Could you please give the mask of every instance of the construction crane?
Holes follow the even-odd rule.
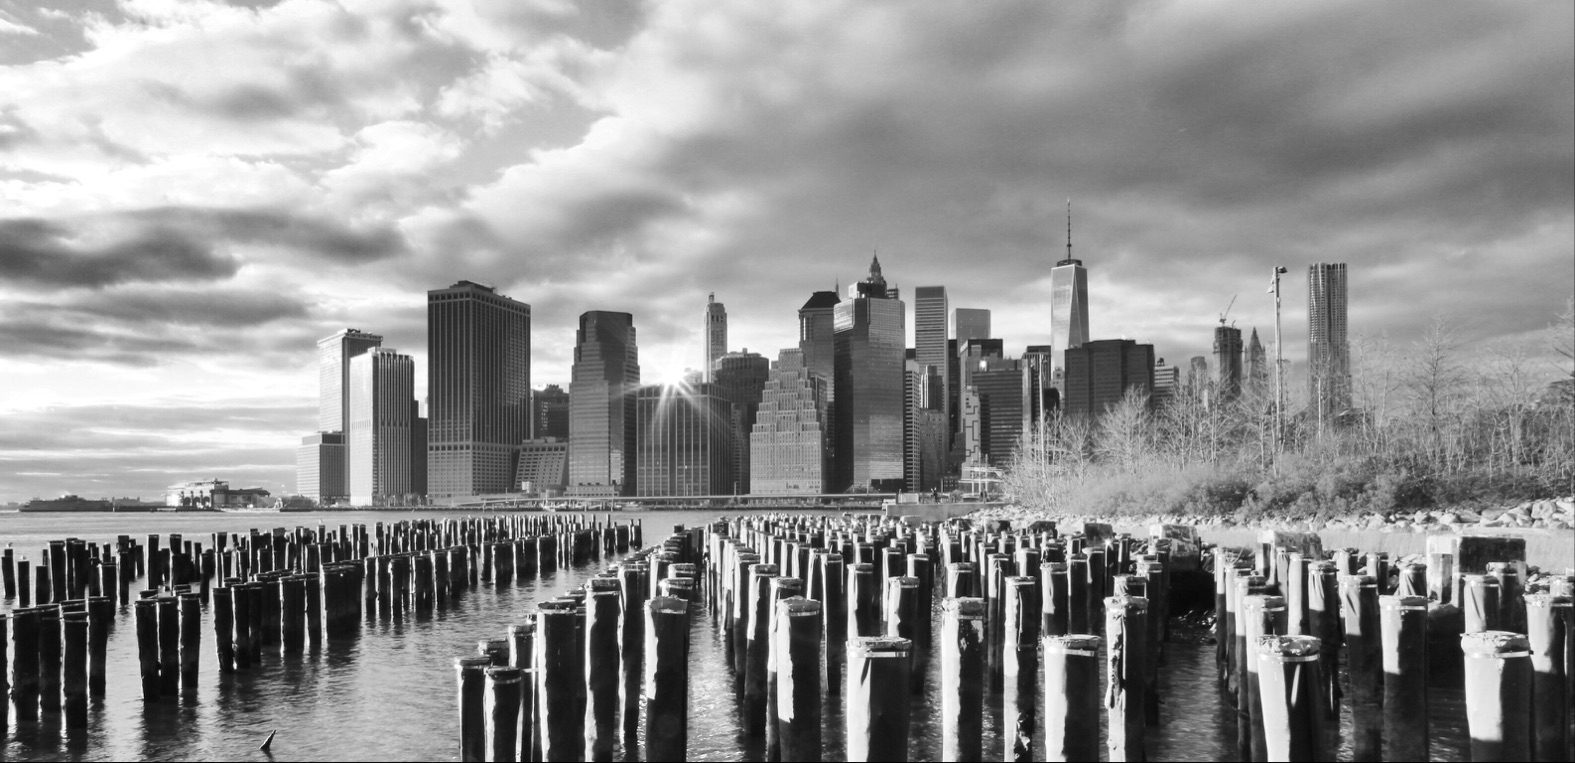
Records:
[[[1226,320],[1231,308],[1233,307],[1234,302],[1239,294],[1235,294],[1231,299],[1226,309],[1219,317],[1220,326],[1226,325]],[[1234,323],[1231,324],[1233,327]]]

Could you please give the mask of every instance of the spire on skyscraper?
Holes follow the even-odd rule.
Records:
[[[1066,260],[1072,260],[1072,206],[1071,200],[1068,196],[1067,203],[1067,234],[1066,239],[1067,255]]]

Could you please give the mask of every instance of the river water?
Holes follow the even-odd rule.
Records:
[[[199,688],[184,696],[146,704],[141,698],[132,608],[121,606],[110,640],[106,696],[90,707],[89,729],[70,733],[53,721],[19,724],[10,709],[0,760],[459,760],[454,657],[475,655],[477,640],[504,637],[507,626],[524,620],[539,602],[580,586],[609,560],[513,585],[475,588],[426,620],[365,622],[356,640],[326,643],[321,650],[287,658],[265,656],[263,666],[221,677],[211,655],[212,625],[204,622],[204,651]],[[116,536],[181,533],[188,539],[205,541],[210,533],[289,526],[364,524],[446,515],[439,513],[338,512],[317,514],[0,514],[0,540],[36,565],[47,542],[68,536],[110,544]],[[1161,726],[1149,729],[1148,750],[1151,760],[1236,760],[1236,715],[1215,687],[1213,645],[1169,643],[1161,673]],[[736,761],[765,759],[764,741],[740,736],[731,669],[725,663],[722,639],[701,606],[693,618],[690,681],[690,759]],[[1430,692],[1434,760],[1467,759],[1463,696],[1458,688]],[[915,760],[939,760],[941,749],[936,655],[929,663],[925,692],[913,699],[910,756]],[[659,542],[675,525],[696,526],[716,518],[716,512],[642,512],[646,543]],[[840,697],[827,697],[824,733],[826,760],[843,759],[844,746]],[[984,721],[985,759],[1002,758],[999,694]],[[1341,759],[1350,759],[1351,718],[1348,705],[1343,714]],[[278,731],[269,754],[257,750],[270,731]],[[1042,728],[1034,741],[1042,759]]]

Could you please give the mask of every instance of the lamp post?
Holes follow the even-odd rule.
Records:
[[[1283,414],[1284,400],[1283,377],[1283,348],[1281,336],[1281,303],[1280,276],[1288,272],[1284,266],[1274,266],[1270,290],[1274,294],[1275,312],[1275,341],[1276,357],[1275,380],[1274,425],[1274,448],[1276,469],[1278,464],[1278,455],[1283,445]]]

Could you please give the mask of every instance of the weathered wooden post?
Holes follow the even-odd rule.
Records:
[[[1345,575],[1340,578],[1340,589],[1351,701],[1355,723],[1353,745],[1356,760],[1378,760],[1382,753],[1382,703],[1383,695],[1382,648],[1377,583],[1371,575]]]
[[[1045,635],[1068,635],[1069,588],[1066,563],[1055,561],[1041,562],[1039,570],[1040,577],[1041,605],[1041,632]]]
[[[1004,639],[1002,660],[1003,688],[1003,731],[1005,760],[1030,761],[1035,759],[1032,741],[1038,723],[1036,711],[1039,673],[1038,658],[1040,619],[1037,604],[1037,591],[1034,577],[1014,576],[1006,578]]]
[[[942,695],[943,759],[950,761],[980,761],[982,753],[982,720],[984,709],[984,664],[987,634],[985,629],[986,604],[981,598],[945,598],[942,603],[942,660],[940,682]]]
[[[844,635],[848,641],[856,637],[876,637],[880,632],[880,592],[878,588],[873,564],[859,563],[849,567],[847,593],[846,597],[849,610],[848,621],[849,631]]]
[[[477,656],[455,659],[455,664],[458,688],[457,699],[460,728],[460,743],[461,761],[478,763],[486,758],[485,671],[490,665],[490,658]]]
[[[595,761],[611,761],[616,745],[618,730],[620,661],[619,657],[620,635],[619,622],[621,609],[618,579],[596,577],[586,584],[585,644],[586,650],[584,664],[589,700],[588,714],[585,720],[587,759]]]
[[[1531,681],[1532,727],[1532,761],[1556,761],[1564,759],[1569,750],[1567,650],[1566,640],[1572,637],[1569,631],[1571,600],[1568,596],[1549,594],[1527,594],[1524,599],[1532,673]]]
[[[1090,574],[1090,565],[1087,557],[1082,555],[1071,555],[1068,560],[1066,573],[1068,578],[1068,632],[1072,634],[1082,634],[1094,632],[1089,616],[1093,606],[1090,601],[1091,595],[1089,578]]]
[[[1109,720],[1108,747],[1110,761],[1146,761],[1144,742],[1145,725],[1144,708],[1147,626],[1146,622],[1147,600],[1141,597],[1113,596],[1104,600],[1105,629],[1108,639],[1106,708]]]
[[[178,596],[176,603],[180,610],[179,658],[180,662],[180,684],[182,688],[189,690],[197,688],[200,658],[201,624],[201,597],[199,593],[183,593]]]
[[[1421,595],[1379,597],[1383,671],[1383,716],[1388,748],[1385,760],[1429,760],[1429,749],[1427,627],[1428,600]],[[1402,568],[1402,581],[1406,580],[1405,571],[1413,564]]]
[[[885,636],[906,639],[918,644],[919,626],[918,597],[920,582],[916,577],[900,575],[887,578],[884,600]],[[912,658],[914,665],[910,673],[913,683],[910,689],[916,693],[922,690],[922,671],[923,659],[921,650],[915,649]]]
[[[645,604],[645,665],[643,686],[646,760],[687,760],[689,617],[687,602],[673,597],[658,597]]]
[[[775,726],[780,740],[779,759],[783,761],[820,761],[822,756],[822,717],[820,661],[822,631],[820,602],[799,598],[789,598],[777,603],[772,638],[772,663],[776,665],[776,686],[775,717],[768,720],[768,728]]]
[[[1480,763],[1490,761],[1525,761],[1531,759],[1532,683],[1533,670],[1529,642],[1525,636],[1502,631],[1483,631],[1463,634],[1462,641],[1467,718],[1470,736],[1470,760]]]
[[[105,695],[107,679],[107,646],[108,638],[115,616],[113,602],[106,596],[89,598],[88,605],[89,620],[88,641],[88,689],[90,697],[101,698]]]
[[[82,611],[64,613],[61,620],[63,646],[61,666],[62,670],[62,686],[64,697],[65,727],[71,729],[82,729],[88,726],[87,648],[88,644],[89,613]]]
[[[543,761],[569,761],[581,759],[584,753],[583,712],[577,712],[576,685],[583,682],[579,669],[577,628],[578,608],[574,603],[550,601],[539,603],[536,615],[535,671],[537,679],[538,735]]]
[[[1500,623],[1500,592],[1499,581],[1491,575],[1467,574],[1462,577],[1461,594],[1461,607],[1465,622],[1464,633],[1471,633],[1496,630]]]
[[[216,653],[219,671],[226,674],[234,672],[234,646],[232,642],[234,624],[233,619],[233,588],[227,585],[216,587],[212,590],[212,599]]]
[[[771,597],[771,581],[778,576],[778,565],[761,563],[754,565],[750,571],[746,596],[747,627],[745,688],[741,713],[742,732],[749,735],[764,735],[767,717],[766,697],[769,648],[769,627],[773,605]]]
[[[1047,635],[1042,639],[1045,680],[1044,684],[1046,725],[1045,734],[1046,760],[1058,762],[1099,760],[1099,637],[1088,635]]]
[[[160,693],[160,677],[158,610],[158,600],[150,598],[143,598],[135,602],[136,630],[143,698],[146,702],[156,700]]]
[[[484,669],[485,689],[483,712],[485,721],[484,738],[484,759],[490,763],[512,763],[517,760],[519,749],[518,733],[520,728],[522,671],[519,667],[505,666],[491,666]]]
[[[848,633],[848,611],[846,583],[847,578],[843,556],[839,553],[829,553],[820,556],[823,582],[822,619],[825,659],[825,689],[829,695],[836,697],[842,688],[842,671],[845,664],[845,649]]]
[[[910,660],[911,642],[905,639],[858,637],[850,639],[848,644],[849,676],[846,702],[847,760],[854,761],[904,760],[908,759]]]
[[[1320,639],[1308,636],[1265,636],[1256,642],[1262,698],[1261,712],[1265,733],[1266,761],[1321,761],[1326,759],[1323,729],[1322,682],[1318,679]],[[1295,564],[1287,568],[1294,575]]]
[[[62,612],[59,601],[39,607],[40,617],[38,631],[38,662],[40,678],[40,707],[44,716],[53,716],[59,714],[62,708]]]

